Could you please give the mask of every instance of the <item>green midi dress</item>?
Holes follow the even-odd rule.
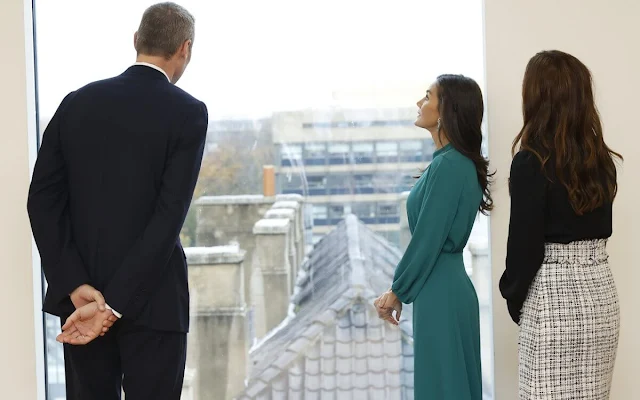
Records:
[[[469,238],[482,198],[482,190],[479,184],[474,163],[451,146],[448,145],[436,151],[432,162],[413,188],[407,200],[407,214],[412,237],[406,251],[396,269],[392,290],[404,304],[413,303],[414,358],[415,362],[415,400],[482,400],[480,345],[479,308],[476,292],[465,270],[462,252]]]

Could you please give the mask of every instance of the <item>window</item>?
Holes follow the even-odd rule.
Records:
[[[355,192],[359,194],[369,194],[374,193],[374,187],[373,174],[358,174],[354,176],[354,180]]]
[[[423,160],[423,141],[417,140],[408,140],[399,142],[400,150],[400,162],[419,162]]]
[[[328,207],[329,214],[329,218],[332,219],[342,219],[345,213],[345,206],[341,204],[333,204]]]
[[[375,216],[376,218],[376,211],[375,203],[371,202],[358,202],[352,204],[352,213],[365,223],[372,224],[376,223]]]
[[[340,194],[346,194],[351,193],[351,176],[343,174],[333,174],[328,176],[327,181],[327,185],[329,190],[329,194],[337,195]]]
[[[377,142],[376,145],[376,154],[378,163],[383,163],[398,162],[398,142]]]
[[[397,156],[398,152],[398,144],[394,142],[380,142],[376,144],[376,154],[381,157],[386,157]]]
[[[393,216],[397,216],[398,214],[398,204],[396,203],[379,203],[378,206],[378,216],[383,217]]]
[[[313,217],[314,221],[318,220],[327,219],[328,217],[328,207],[325,205],[313,205]]]
[[[401,177],[397,172],[379,172],[374,175],[373,185],[377,193],[394,193],[398,191],[397,184]]]
[[[306,165],[322,165],[326,164],[326,159],[327,155],[325,143],[306,143],[305,146],[304,161]]]
[[[183,0],[179,3],[195,14],[197,37],[191,62],[177,85],[207,104],[210,119],[205,154],[190,210],[180,236],[190,264],[187,272],[199,283],[191,286],[191,331],[182,399],[240,398],[246,384],[255,391],[254,380],[246,371],[266,371],[274,362],[286,372],[294,369],[301,382],[336,378],[313,372],[313,346],[286,347],[282,336],[308,331],[306,323],[336,304],[331,297],[349,295],[338,290],[351,278],[349,251],[373,252],[362,267],[367,292],[382,292],[389,287],[385,279],[372,279],[381,271],[394,269],[397,254],[379,243],[381,237],[399,247],[402,192],[415,184],[416,167],[426,167],[435,148],[427,133],[414,126],[415,100],[425,92],[427,83],[443,72],[454,72],[477,78],[483,87],[481,0],[412,0],[382,4],[332,0],[310,12],[297,4],[256,0],[219,2]],[[98,2],[74,0],[36,1],[39,119],[43,129],[66,94],[94,81],[120,74],[134,61],[130,42],[149,0],[129,0],[108,8]],[[63,347],[54,341],[60,325],[57,318],[46,316],[47,400],[65,399]],[[369,319],[354,302],[346,302],[331,326],[345,346],[360,344],[366,329],[343,318]],[[414,50],[423,46],[424,15],[438,15],[428,26],[434,32],[446,30],[455,21],[464,40],[432,41],[429,52]],[[334,363],[339,372],[354,364],[371,365],[378,361],[352,357],[335,349],[323,349],[322,362]],[[408,308],[402,327],[403,355],[387,355],[388,365],[411,365],[410,324],[412,313]],[[403,369],[397,384],[379,383],[390,399],[413,400],[409,383],[413,376]],[[198,264],[198,255],[229,253],[225,261],[242,259],[242,264],[225,264],[223,269]],[[275,165],[277,197],[263,196],[263,166]],[[346,397],[359,399],[357,376],[345,374],[340,385]],[[60,43],[72,43],[82,51],[65,54],[65,63],[60,64]],[[311,360],[311,364],[285,364],[279,356],[295,351],[295,360]],[[221,298],[214,285],[233,288],[234,299]],[[277,384],[269,374],[256,373],[269,391]],[[479,225],[472,238],[486,239],[486,225]],[[368,348],[383,348],[388,343],[374,340],[365,343]],[[491,340],[483,337],[482,348],[491,349]],[[288,394],[286,378],[277,389]],[[289,302],[267,301],[272,294]],[[358,218],[356,230],[346,222],[355,220],[349,213]],[[297,229],[285,232],[286,220]],[[253,348],[251,355],[235,350]],[[244,275],[240,271],[260,271],[264,272]],[[317,343],[331,343],[327,335]],[[269,397],[263,392],[248,397]],[[481,310],[489,310],[491,305],[481,304]],[[271,267],[279,274],[264,273]],[[489,399],[493,388],[485,388]],[[415,89],[413,96],[405,88]]]
[[[377,213],[378,223],[383,224],[392,224],[399,223],[399,205],[396,201],[396,203],[378,203],[377,208]]]
[[[280,186],[283,193],[288,194],[302,194],[304,193],[302,180],[299,174],[295,173],[291,173],[286,175],[280,175],[279,178],[281,182]]]
[[[329,159],[329,164],[346,164],[350,162],[350,145],[347,143],[333,143],[328,145]]]
[[[295,165],[299,164],[302,158],[302,147],[299,145],[286,145],[286,144],[282,146],[281,157],[281,166],[288,166]],[[217,147],[216,143],[213,144]]]
[[[309,195],[322,195],[326,194],[326,188],[327,178],[324,176],[318,176],[312,175],[307,177],[307,183],[309,190]]]
[[[357,143],[353,143],[353,152],[355,163],[360,164],[372,163],[375,154],[374,150],[374,146],[373,142],[361,142]]]

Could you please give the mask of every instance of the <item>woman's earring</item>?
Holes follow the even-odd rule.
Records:
[[[437,130],[440,131],[441,127],[441,120],[442,119],[438,118],[437,123]]]

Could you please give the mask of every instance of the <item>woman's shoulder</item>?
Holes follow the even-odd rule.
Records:
[[[534,168],[539,170],[541,167],[541,163],[539,157],[531,150],[524,149],[519,151],[514,155],[511,164],[512,171],[515,168],[519,169],[524,168]]]
[[[526,149],[522,149],[514,154],[512,163],[523,163],[536,164],[534,163],[540,164],[539,159],[535,152],[532,150]]]
[[[450,150],[433,161],[437,161],[440,165],[439,169],[451,174],[461,175],[472,174],[474,177],[476,173],[475,165],[473,161],[455,149]]]
[[[455,150],[451,150],[451,151],[434,158],[430,165],[430,169],[435,173],[441,174],[442,173],[455,173],[459,168],[459,160],[457,160],[456,154],[459,154]]]
[[[542,163],[539,156],[531,150],[524,149],[517,152],[513,157],[510,170],[510,177],[530,178],[534,178],[540,180],[544,180],[545,174],[542,167]]]

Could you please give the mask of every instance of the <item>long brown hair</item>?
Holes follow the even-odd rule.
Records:
[[[471,78],[461,75],[440,75],[435,81],[438,89],[439,113],[441,118],[443,131],[453,148],[471,160],[475,165],[478,181],[483,193],[483,197],[478,211],[486,215],[493,209],[493,202],[490,190],[491,178],[493,174],[488,172],[489,160],[482,155],[482,143],[483,139],[481,127],[484,111],[484,104],[481,90],[478,84]]]
[[[551,181],[550,168],[555,168],[555,178],[566,188],[571,205],[578,216],[614,201],[617,191],[616,167],[614,157],[622,161],[622,156],[609,148],[604,142],[600,117],[594,99],[591,74],[588,68],[575,57],[562,51],[541,51],[531,59],[526,68],[522,89],[524,126],[513,142],[512,155],[518,150],[526,150],[532,153],[539,159],[545,176]]]

